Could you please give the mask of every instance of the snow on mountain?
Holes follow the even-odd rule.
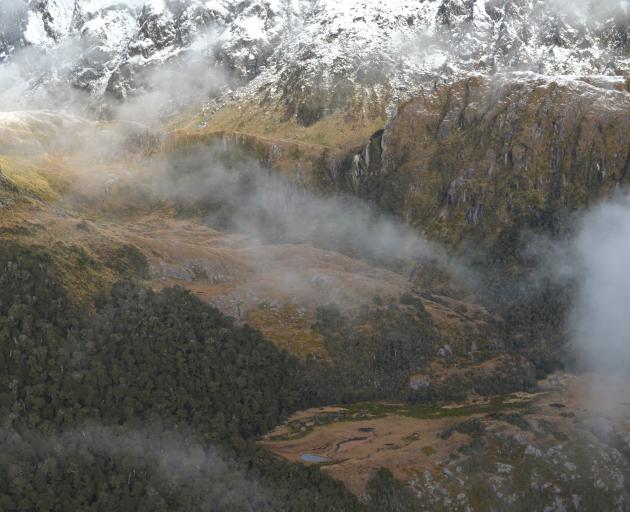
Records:
[[[394,80],[403,80],[425,74],[446,78],[472,72],[490,72],[525,69],[545,74],[611,74],[628,72],[630,53],[628,15],[617,21],[613,18],[588,20],[575,18],[543,1],[445,0],[441,1],[403,0],[390,1],[366,0],[351,3],[332,0],[305,3],[310,7],[302,10],[302,30],[279,47],[272,57],[273,73],[280,73],[298,65],[305,80],[320,81],[322,77],[338,74],[360,80],[362,75],[384,71]]]
[[[34,90],[53,79],[65,81],[98,101],[106,96],[124,99],[143,87],[147,71],[194,54],[207,60],[208,70],[219,63],[244,85],[235,94],[298,105],[304,96],[313,95],[341,104],[358,94],[393,100],[421,86],[473,74],[512,71],[530,71],[550,75],[628,75],[630,68],[630,29],[628,4],[622,0],[577,0],[569,6],[562,0],[362,0],[350,2],[342,0],[125,0],[4,0],[0,10],[0,61],[18,58],[21,48],[36,49],[53,60],[48,69],[22,70]],[[75,51],[67,51],[69,44],[79,48]],[[55,67],[70,71],[61,74]]]

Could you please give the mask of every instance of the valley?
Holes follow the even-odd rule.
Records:
[[[630,511],[630,347],[628,337],[630,202],[630,17],[625,1],[411,0],[349,2],[298,0],[10,0],[0,5],[0,511],[398,512],[435,511]]]
[[[596,488],[589,489],[589,480],[596,480],[610,493],[616,493],[616,501],[625,503],[628,498],[622,483],[627,477],[628,466],[606,466],[606,462],[616,457],[616,449],[626,450],[629,411],[627,405],[615,404],[613,418],[608,409],[585,405],[583,398],[594,376],[576,376],[557,374],[540,383],[539,391],[486,399],[479,398],[449,406],[410,406],[382,403],[358,404],[348,408],[326,408],[303,411],[290,418],[288,422],[266,436],[264,443],[274,452],[290,460],[303,460],[303,454],[315,455],[322,470],[343,481],[355,494],[367,497],[370,491],[370,480],[378,468],[387,468],[398,480],[410,482],[422,505],[437,510],[457,510],[514,507],[519,511],[539,503],[543,496],[532,496],[533,488],[551,501],[566,498],[563,482],[572,481],[571,487],[587,503],[606,503]],[[541,476],[554,474],[541,488]]]
[[[431,277],[437,269],[402,263],[381,265],[306,242],[264,241],[263,233],[215,229],[209,223],[194,197],[158,193],[151,185],[160,181],[165,163],[159,146],[144,146],[145,155],[128,153],[88,163],[85,143],[61,154],[56,149],[59,127],[40,136],[40,147],[28,154],[16,154],[10,146],[2,158],[2,212],[0,230],[3,240],[48,248],[59,268],[62,283],[75,299],[89,306],[104,289],[121,279],[134,279],[157,291],[174,286],[182,287],[237,321],[256,328],[280,349],[300,358],[311,358],[346,372],[348,391],[370,371],[376,371],[374,379],[384,379],[372,365],[343,345],[356,343],[360,353],[369,350],[366,337],[387,338],[392,320],[402,328],[409,311],[421,311],[422,324],[411,324],[411,341],[419,338],[418,325],[427,330],[422,358],[407,369],[392,368],[397,387],[388,391],[356,392],[355,398],[408,396],[412,403],[362,402],[300,411],[260,439],[260,445],[292,463],[303,464],[305,456],[365,502],[374,499],[374,474],[383,467],[398,481],[410,483],[420,506],[448,510],[510,506],[511,500],[526,501],[522,480],[552,471],[553,464],[574,468],[561,478],[572,480],[580,472],[580,499],[596,499],[589,482],[595,480],[566,440],[589,439],[596,457],[610,457],[610,447],[591,423],[597,416],[583,407],[580,397],[586,388],[580,377],[554,373],[538,384],[528,351],[507,353],[498,310],[486,310],[474,293],[443,277]],[[127,132],[107,126],[91,128],[88,140],[115,131],[115,148],[126,146]],[[478,486],[479,475],[471,467],[484,467],[493,488],[461,498],[461,490]],[[349,327],[341,327],[323,315],[332,303]],[[624,432],[628,414],[609,419],[608,427]],[[535,465],[513,481],[510,473],[526,461]],[[606,484],[607,496],[627,500],[623,490]],[[562,485],[549,491],[548,500],[566,499]],[[557,460],[537,460],[547,450],[560,450]],[[606,479],[625,478],[625,465],[621,464]],[[236,146],[249,159],[248,151]],[[387,377],[380,386],[389,386]]]

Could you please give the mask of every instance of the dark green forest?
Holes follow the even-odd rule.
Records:
[[[420,299],[409,295],[385,303],[377,298],[352,318],[344,317],[336,305],[320,307],[314,328],[323,335],[332,364],[312,358],[298,359],[278,349],[255,330],[228,317],[180,287],[153,291],[134,281],[142,272],[119,272],[125,279],[99,295],[93,304],[77,304],[64,287],[55,259],[46,248],[2,241],[0,257],[0,511],[109,511],[113,510],[304,511],[401,510],[410,499],[388,473],[377,473],[369,484],[367,506],[318,469],[280,460],[256,444],[256,440],[297,410],[318,406],[370,400],[442,401],[462,398],[470,391],[488,395],[535,387],[534,363],[509,363],[494,375],[481,378],[472,374],[418,391],[410,390],[408,377],[428,367],[442,341]],[[125,267],[144,268],[141,262],[125,257]]]
[[[253,441],[293,411],[322,401],[311,379],[317,372],[277,349],[252,328],[236,326],[233,321],[181,289],[166,289],[157,293],[130,283],[120,283],[97,300],[94,311],[75,305],[55,275],[54,261],[42,248],[25,248],[3,241],[0,258],[0,510],[47,511],[104,510],[239,510],[360,510],[364,507],[340,484],[328,478],[317,469],[280,461],[255,445]]]

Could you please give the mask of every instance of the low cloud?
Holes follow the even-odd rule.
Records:
[[[184,109],[196,106],[221,93],[233,82],[216,59],[218,34],[210,29],[196,34],[190,45],[184,49],[173,48],[171,54],[162,56],[120,55],[108,49],[106,44],[98,39],[102,35],[72,33],[51,45],[17,47],[6,61],[0,60],[0,111],[48,109],[90,117],[105,117],[152,124]],[[118,73],[124,91],[122,95],[110,91],[103,96],[113,73]],[[102,2],[98,4],[89,3],[81,6],[90,10],[121,2]],[[139,6],[139,2],[126,2],[128,6]],[[6,31],[0,31],[0,51],[3,35]]]
[[[527,256],[538,259],[538,267],[531,277],[530,286],[534,288],[540,283],[553,282],[569,291],[570,305],[565,324],[569,347],[580,370],[589,373],[587,390],[582,397],[589,408],[598,408],[612,414],[621,402],[627,402],[630,395],[630,316],[628,308],[630,304],[630,274],[627,269],[630,258],[630,196],[617,196],[580,213],[569,226],[570,234],[558,240],[542,237],[532,237],[527,240]]]
[[[576,301],[569,322],[571,335],[577,347],[585,357],[588,365],[593,369],[602,371],[617,370],[627,371],[630,367],[630,273],[628,267],[630,260],[630,197],[602,204],[591,211],[580,221],[577,237],[569,244],[570,251],[569,255],[573,261],[571,266],[578,284]]]
[[[218,229],[241,232],[268,243],[309,243],[322,248],[336,251],[388,265],[403,262],[435,263],[460,279],[472,279],[468,271],[446,252],[443,247],[421,236],[417,231],[386,215],[378,213],[364,202],[354,197],[343,195],[325,196],[312,191],[305,185],[283,179],[280,175],[249,161],[241,161],[235,164],[225,164],[232,156],[229,151],[216,146],[169,157],[164,163],[161,177],[151,184],[159,197],[202,206],[208,224]]]
[[[8,460],[14,459],[18,463],[23,460],[26,464],[39,462],[24,458],[24,454],[44,460],[55,459],[77,461],[86,461],[93,456],[130,462],[128,475],[124,475],[130,483],[135,478],[147,478],[145,467],[149,469],[153,487],[165,483],[172,487],[171,493],[181,487],[190,496],[194,496],[214,505],[226,499],[240,510],[246,510],[269,501],[270,494],[261,484],[222,449],[212,446],[204,446],[193,441],[190,435],[164,432],[158,429],[135,430],[118,426],[112,427],[91,423],[56,434],[45,434],[37,431],[0,428],[0,448]]]

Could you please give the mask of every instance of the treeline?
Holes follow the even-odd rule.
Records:
[[[461,353],[439,356],[439,350],[450,340],[440,335],[419,297],[406,293],[397,300],[384,301],[375,296],[374,304],[366,305],[353,317],[344,316],[336,305],[319,307],[314,328],[323,335],[333,364],[329,377],[322,386],[329,386],[334,382],[333,391],[320,386],[321,393],[336,403],[377,400],[387,400],[423,403],[438,403],[464,400],[472,393],[485,396],[507,394],[518,391],[533,391],[536,387],[536,368],[530,359],[529,346],[515,348],[512,340],[503,323],[492,325],[477,335],[491,337],[492,343],[477,354],[477,363],[490,359],[495,361],[492,370],[470,364],[470,355]],[[431,362],[444,359],[462,370],[444,378],[432,374]],[[429,377],[421,386],[411,386],[412,376]]]
[[[314,326],[324,337],[327,350],[333,362],[336,387],[341,390],[335,398],[347,401],[385,399],[390,400],[407,400],[411,397],[410,376],[423,371],[434,357],[440,338],[420,299],[407,294],[398,302],[391,301],[386,304],[377,296],[373,305],[365,305],[357,315],[351,318],[343,316],[336,305],[320,307],[317,312],[317,320]]]
[[[577,365],[572,351],[568,349],[568,337],[566,331],[566,321],[574,294],[574,283],[556,281],[540,273],[540,262],[533,253],[521,231],[514,228],[504,230],[492,245],[474,259],[472,266],[481,277],[479,297],[482,304],[501,321],[497,325],[497,335],[505,344],[506,352],[523,354],[535,367],[537,378],[542,378],[556,370]]]
[[[324,399],[314,381],[319,375],[314,362],[302,363],[275,348],[256,331],[235,325],[233,321],[182,289],[167,289],[157,293],[130,283],[119,284],[99,298],[93,312],[74,304],[56,276],[53,261],[42,248],[25,248],[3,241],[0,252],[0,510],[359,510],[363,508],[342,485],[324,476],[319,470],[280,461],[254,445],[254,438],[270,429],[296,409],[311,406]],[[215,470],[220,460],[224,471]]]

